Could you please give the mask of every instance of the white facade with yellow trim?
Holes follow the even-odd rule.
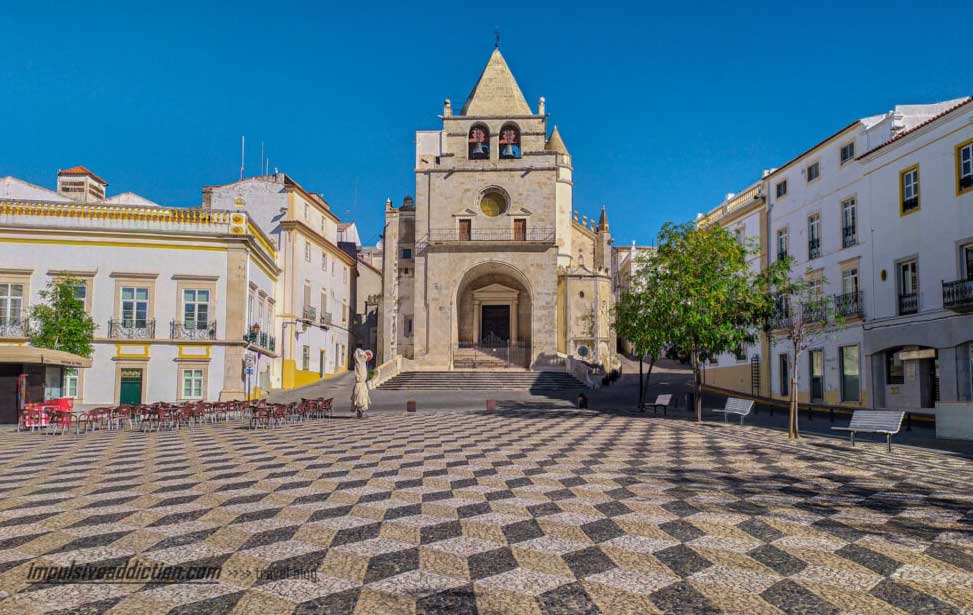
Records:
[[[27,338],[28,311],[52,279],[68,277],[80,279],[79,295],[97,325],[92,367],[77,374],[67,373],[61,383],[49,383],[49,395],[71,395],[87,405],[186,399],[220,400],[245,397],[249,386],[244,371],[246,354],[259,353],[265,370],[272,370],[278,356],[270,338],[279,337],[272,325],[263,331],[266,341],[247,342],[247,289],[253,286],[273,297],[280,272],[269,238],[251,223],[246,212],[160,207],[132,194],[138,206],[106,201],[76,202],[64,194],[6,178],[0,207],[0,344],[23,344]],[[73,172],[72,181],[102,182],[99,178]]]

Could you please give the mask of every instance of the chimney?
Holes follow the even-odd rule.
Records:
[[[106,197],[105,188],[109,184],[82,165],[58,171],[57,182],[57,192],[76,201],[83,203],[104,201]]]

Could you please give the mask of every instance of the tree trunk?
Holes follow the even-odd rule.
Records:
[[[694,400],[695,406],[696,422],[701,423],[702,421],[701,379],[699,363],[698,352],[694,350],[692,354],[692,361],[694,380]]]
[[[639,363],[639,394],[638,409],[640,412],[643,408],[644,400],[643,375],[643,358],[640,354]]]
[[[650,382],[653,369],[656,357],[652,356],[649,363],[648,370],[645,377],[643,399],[645,395],[647,395],[648,390],[648,386]]]
[[[800,438],[798,424],[798,401],[797,378],[797,359],[795,356],[794,365],[791,376],[789,412],[788,421],[788,439],[796,439]]]

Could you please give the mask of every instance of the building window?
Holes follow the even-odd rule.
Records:
[[[0,326],[7,326],[18,325],[22,322],[23,316],[23,304],[24,284],[0,283]]]
[[[842,293],[846,295],[859,292],[858,268],[850,268],[842,271]]]
[[[311,254],[312,252],[310,241],[306,241],[305,244],[305,258],[306,262],[311,262],[312,258]]]
[[[310,371],[310,347],[307,345],[302,345],[302,371]]]
[[[342,267],[342,281],[343,283],[347,283],[348,279],[348,271],[347,267]]]
[[[738,244],[743,245],[744,241],[744,232],[743,228],[736,228],[734,231],[734,235],[735,239]]]
[[[809,351],[810,400],[813,402],[818,402],[823,401],[824,393],[824,365],[823,350],[819,349]]]
[[[406,337],[411,337],[413,334],[413,318],[407,316],[404,320],[404,331]]]
[[[204,370],[198,368],[182,369],[182,399],[202,399],[204,386]]]
[[[147,321],[147,313],[149,293],[149,288],[127,287],[121,287],[121,316],[123,323],[123,327],[145,328]]]
[[[898,278],[899,292],[898,302],[900,314],[912,314],[918,312],[918,295],[919,289],[917,261],[914,259],[899,263],[898,268],[899,274]]]
[[[844,165],[846,163],[850,161],[854,158],[855,152],[855,145],[854,141],[853,141],[841,147],[840,152],[840,164]]]
[[[321,270],[323,271],[327,271],[327,265],[328,263],[327,258],[327,254],[323,252],[322,251],[321,258]]]
[[[524,219],[514,219],[513,223],[514,223],[513,229],[514,233],[513,239],[516,241],[527,241],[527,219],[523,218]]]
[[[899,351],[886,351],[886,383],[889,385],[899,385],[904,384],[904,365]]]
[[[786,354],[779,354],[779,366],[780,370],[779,379],[779,389],[782,397],[789,397],[790,393],[790,379],[789,356]]]
[[[309,220],[310,218],[310,209],[308,204],[304,204],[304,216],[305,220]]]
[[[957,195],[973,190],[973,139],[957,146],[956,151],[957,191]]]
[[[462,219],[459,220],[458,239],[461,241],[471,241],[471,220]]]
[[[784,180],[776,184],[776,195],[778,199],[786,195],[787,191],[787,182],[788,181]]]
[[[814,259],[821,256],[821,225],[820,214],[814,214],[808,217],[808,259]]]
[[[809,184],[820,176],[820,170],[819,163],[815,162],[807,167],[806,172],[806,180]]]
[[[841,206],[842,226],[842,244],[844,248],[852,246],[857,243],[857,207],[855,198],[850,198],[842,202]]]
[[[87,291],[87,281],[81,280],[75,287],[74,297],[84,305],[86,305]]]
[[[964,269],[963,273],[966,280],[973,281],[973,244],[969,244],[962,247],[962,256],[961,261],[963,265]]]
[[[514,124],[506,124],[501,128],[499,141],[500,149],[500,159],[517,159],[521,157],[520,136],[520,131]]]
[[[401,251],[401,258],[404,259],[412,259],[413,257],[412,249],[408,248],[402,248]]]
[[[75,399],[79,398],[79,392],[80,372],[78,368],[63,368],[63,385],[62,390],[63,396]]]
[[[916,165],[900,172],[900,214],[903,215],[910,213],[919,209],[920,205],[919,192],[919,167]]]
[[[468,158],[471,160],[485,160],[490,158],[489,150],[490,146],[489,139],[489,130],[484,125],[475,125],[469,130],[468,147]]]
[[[210,296],[210,291],[202,289],[183,289],[183,304],[184,324],[185,328],[190,329],[196,328],[203,329],[207,328]]]
[[[785,260],[788,256],[789,233],[787,228],[777,230],[777,260]]]
[[[843,402],[856,402],[860,401],[860,375],[859,348],[856,344],[852,346],[844,346],[839,349],[839,367],[841,375],[840,395]]]
[[[342,300],[342,323],[347,325],[349,314],[348,309],[348,305],[346,300]]]
[[[489,217],[496,217],[506,212],[507,208],[507,200],[504,194],[497,190],[489,190],[482,195],[480,204],[480,208],[483,214]]]
[[[254,313],[253,307],[254,301],[254,294],[252,290],[248,293],[247,314],[247,319],[248,327],[254,323],[253,317]]]

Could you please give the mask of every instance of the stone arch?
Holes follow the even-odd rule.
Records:
[[[500,302],[506,304],[512,294],[516,294],[516,304],[510,306],[511,338],[521,342],[530,342],[532,330],[533,289],[527,276],[513,265],[499,261],[489,260],[477,264],[467,270],[460,279],[455,288],[453,297],[454,321],[453,342],[472,343],[479,338],[479,328],[482,324],[473,310],[483,308],[476,305],[474,293],[478,291],[485,293],[484,297],[497,296]]]

